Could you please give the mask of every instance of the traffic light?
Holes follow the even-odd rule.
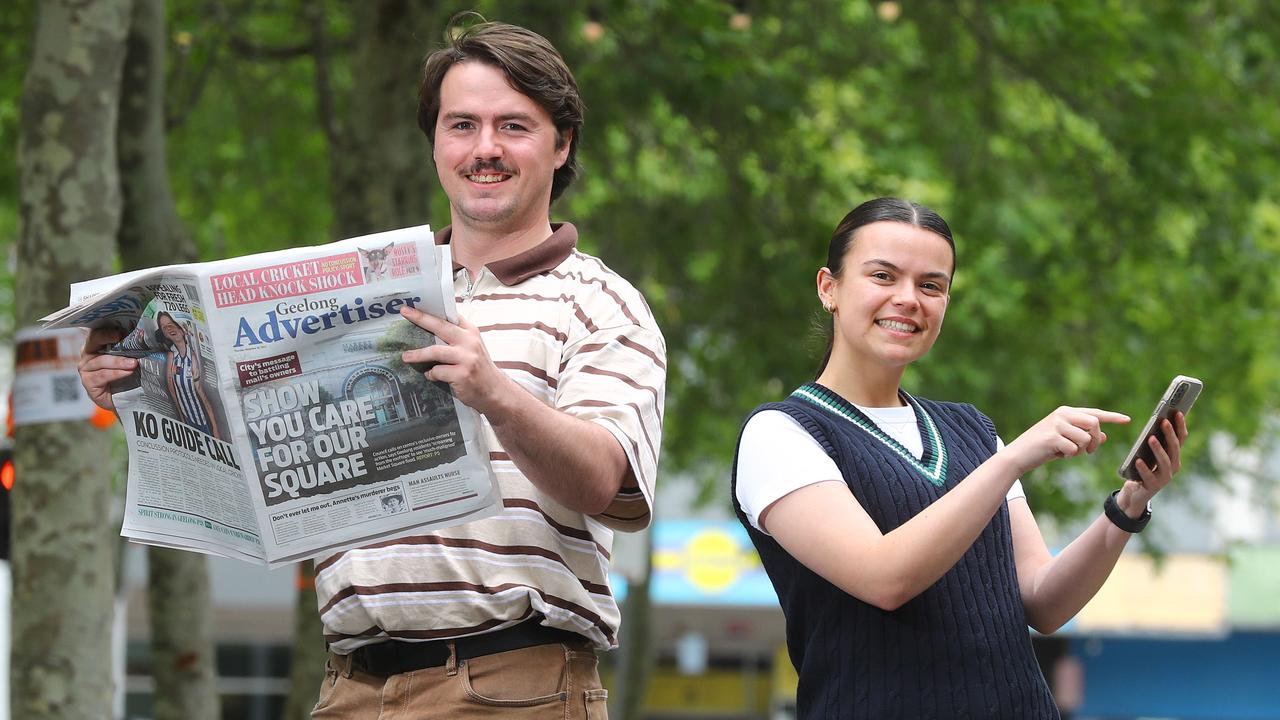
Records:
[[[0,448],[0,560],[7,562],[10,558],[11,525],[10,496],[14,481],[14,467],[12,446],[7,439]]]

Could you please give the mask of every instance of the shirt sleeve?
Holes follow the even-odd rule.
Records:
[[[656,326],[628,324],[596,330],[566,349],[556,393],[556,407],[566,413],[601,426],[613,435],[626,455],[634,482],[626,482],[608,507],[594,518],[607,526],[620,531],[635,531],[645,528],[650,521],[661,440],[666,378],[666,343]]]
[[[843,481],[842,473],[813,437],[788,414],[776,410],[764,410],[753,416],[744,428],[739,447],[735,488],[736,498],[753,527],[768,534],[759,522],[760,515],[773,504],[791,492],[815,483],[832,480]]]

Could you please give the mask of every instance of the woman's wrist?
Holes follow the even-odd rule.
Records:
[[[1138,519],[1146,512],[1153,494],[1149,492],[1139,483],[1128,480],[1116,494],[1116,504],[1129,518]]]

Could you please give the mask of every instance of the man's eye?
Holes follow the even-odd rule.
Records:
[[[503,125],[503,129],[515,131],[522,131],[525,129],[523,126],[516,123],[508,123]]]
[[[453,129],[464,130],[468,130],[473,128],[473,124],[468,121],[461,121],[453,124]]]
[[[921,287],[928,291],[937,292],[942,292],[943,288],[939,284],[932,282],[926,282],[921,285]]]

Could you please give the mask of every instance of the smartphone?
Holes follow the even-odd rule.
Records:
[[[1149,437],[1156,437],[1163,447],[1165,443],[1164,433],[1161,429],[1162,421],[1166,419],[1172,422],[1175,414],[1180,411],[1185,415],[1189,412],[1201,391],[1203,386],[1202,382],[1195,378],[1179,375],[1173,379],[1117,472],[1121,478],[1142,482],[1136,467],[1136,460],[1141,458],[1150,469],[1156,465],[1153,452],[1148,442]]]

